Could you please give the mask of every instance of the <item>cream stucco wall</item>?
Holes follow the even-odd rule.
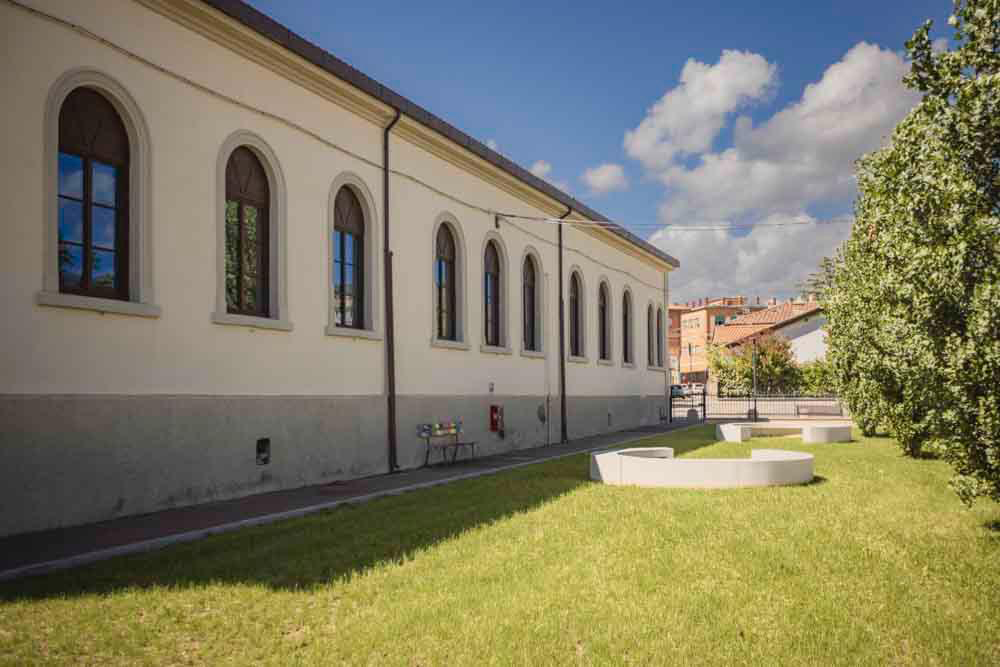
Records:
[[[826,341],[826,333],[823,329],[827,318],[823,315],[814,315],[798,321],[779,330],[780,335],[789,340],[794,358],[799,363],[805,363],[825,358],[827,346]]]
[[[12,91],[2,109],[4,154],[21,158],[4,166],[3,198],[12,204],[4,221],[11,242],[1,248],[5,277],[0,292],[7,307],[6,337],[13,342],[1,353],[5,393],[143,393],[365,395],[383,391],[381,341],[327,337],[327,202],[332,181],[346,171],[360,176],[381,208],[381,171],[285,125],[206,93],[64,28],[3,4],[4,43],[9,57],[2,71],[5,90]],[[151,135],[153,256],[155,295],[162,317],[148,319],[37,306],[35,300],[42,276],[42,113],[50,86],[65,72],[79,67],[93,68],[120,82],[140,107]],[[550,356],[558,349],[556,227],[528,222],[502,223],[499,230],[509,261],[506,317],[512,355],[482,354],[480,270],[484,234],[494,229],[492,217],[455,203],[405,178],[392,177],[392,245],[395,252],[399,389],[401,393],[486,393],[491,381],[498,393],[537,394],[556,387],[556,363],[520,356],[520,263],[529,244],[539,254],[545,276],[545,349]],[[274,149],[287,185],[287,292],[291,333],[212,324],[216,270],[216,167],[220,145],[236,129],[252,132]],[[135,3],[122,0],[29,3],[85,27],[192,81],[294,122],[375,162],[380,162],[381,128]],[[567,373],[571,391],[586,395],[661,394],[662,372],[621,368],[621,293],[628,284],[641,320],[646,302],[663,303],[663,273],[581,231],[566,229],[566,270],[579,265],[587,282],[587,365],[572,364]],[[467,261],[465,302],[469,351],[431,348],[431,229],[438,214],[451,211],[461,224]],[[392,139],[392,168],[416,175],[434,187],[484,207],[528,215],[546,215],[479,178],[400,138]],[[612,288],[614,366],[596,365],[596,290],[599,276],[606,276]],[[645,360],[644,322],[636,320],[636,358]]]
[[[0,475],[0,506],[23,508],[0,515],[0,534],[98,520],[177,505],[381,472],[386,469],[385,362],[381,242],[382,215],[381,124],[338,105],[133,0],[22,0],[25,4],[94,33],[115,47],[8,3],[0,3],[0,89],[5,91],[0,111],[0,197],[6,202],[0,258],[0,297],[5,315],[0,324],[0,417],[8,426],[0,435],[18,454]],[[549,425],[539,425],[535,408],[559,393],[557,228],[551,224],[493,218],[476,207],[522,215],[559,216],[559,207],[530,202],[395,133],[391,141],[391,247],[394,253],[397,391],[400,396],[400,462],[405,468],[423,461],[412,427],[423,419],[464,418],[484,452],[541,444],[559,432],[557,401],[551,401]],[[116,81],[136,103],[149,136],[152,301],[161,314],[151,318],[38,305],[45,253],[45,160],[45,102],[59,77],[84,68]],[[565,287],[574,268],[584,275],[586,362],[566,364],[571,437],[654,421],[665,390],[665,372],[646,368],[646,306],[668,304],[664,267],[582,230],[565,228]],[[220,147],[237,131],[249,132],[273,152],[285,184],[287,332],[215,323]],[[327,335],[330,185],[345,179],[365,186],[374,212],[373,291],[376,326],[363,339]],[[432,346],[432,256],[434,224],[445,214],[452,216],[461,230],[465,263],[464,310],[467,350]],[[505,258],[507,355],[482,350],[482,251],[488,235],[503,243]],[[521,264],[529,250],[539,259],[544,356],[521,354]],[[611,364],[597,362],[597,289],[602,278],[611,287]],[[634,369],[622,364],[622,294],[632,291]],[[484,432],[488,403],[508,405],[509,440]],[[274,438],[275,462],[265,471],[253,467],[252,443],[264,435]],[[85,498],[68,490],[87,486]]]

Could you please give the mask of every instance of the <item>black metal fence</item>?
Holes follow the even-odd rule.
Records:
[[[701,393],[670,396],[667,412],[672,420],[704,421],[708,419],[746,419],[750,420],[784,418],[828,417],[833,418],[845,416],[843,408],[837,397],[833,395],[812,396],[798,395],[782,395],[764,394],[735,396],[711,394],[703,391]]]

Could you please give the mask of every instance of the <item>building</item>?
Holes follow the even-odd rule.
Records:
[[[668,314],[669,318],[668,331],[668,345],[670,364],[672,383],[676,384],[680,382],[679,365],[681,346],[681,315],[691,309],[685,304],[679,304],[675,303],[668,306]]]
[[[2,126],[5,242],[1,250],[4,347],[0,355],[0,441],[6,458],[0,472],[0,535],[93,522],[183,505],[376,474],[423,464],[424,446],[415,434],[419,423],[458,419],[483,454],[659,422],[669,380],[663,321],[675,259],[613,224],[561,226],[537,220],[562,218],[607,223],[606,218],[431,114],[237,0],[23,0],[0,4],[0,34],[4,48]]]
[[[716,327],[720,326],[730,319],[763,307],[748,304],[744,297],[720,297],[700,299],[687,305],[687,309],[680,314],[680,348],[678,358],[678,368],[681,383],[706,383],[708,378],[708,347],[713,338]]]
[[[811,299],[805,302],[791,301],[770,306],[766,309],[736,317],[715,329],[713,343],[725,347],[737,347],[764,335],[777,335],[789,341],[794,359],[800,364],[825,358],[826,348],[826,338],[823,330],[826,320],[820,304]]]

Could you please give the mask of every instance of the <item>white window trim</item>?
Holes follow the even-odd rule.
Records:
[[[508,323],[509,319],[509,291],[508,286],[511,279],[510,265],[506,248],[502,238],[496,231],[490,230],[485,235],[482,242],[480,253],[480,276],[481,292],[480,307],[481,351],[503,354],[509,354],[511,350]],[[491,241],[495,244],[500,262],[499,299],[499,345],[487,345],[486,340],[485,299],[485,253],[487,246]]]
[[[545,314],[546,276],[544,272],[540,255],[533,246],[527,244],[521,257],[520,270],[519,311],[521,315],[521,326],[519,332],[521,356],[532,358],[546,358],[547,347],[545,343]],[[523,267],[529,256],[534,263],[535,275],[535,311],[534,316],[536,349],[530,350],[525,348],[524,343],[523,300],[524,296],[523,283]]]
[[[456,216],[446,211],[439,214],[434,221],[430,240],[431,248],[431,278],[430,285],[432,293],[430,320],[431,325],[430,345],[437,348],[459,350],[469,350],[467,327],[466,290],[466,245],[462,228]],[[456,340],[441,339],[437,335],[438,292],[436,283],[437,239],[438,231],[442,225],[447,225],[452,233],[456,247],[455,273],[456,303]]]
[[[380,257],[381,253],[379,216],[374,199],[362,178],[353,172],[343,172],[334,179],[329,190],[328,203],[328,217],[325,242],[327,271],[328,313],[325,335],[358,339],[379,340],[383,338],[379,316],[381,312],[380,292]],[[335,228],[335,199],[342,187],[349,187],[361,203],[364,217],[363,280],[364,286],[363,307],[363,327],[357,328],[339,326],[335,324],[333,277],[333,236]]]
[[[35,295],[38,305],[61,307],[144,317],[159,317],[162,309],[156,304],[153,286],[151,151],[151,142],[147,124],[139,106],[125,88],[110,76],[94,69],[79,68],[68,71],[58,78],[50,88],[44,108],[43,173],[43,263],[42,290]],[[129,180],[129,301],[63,293],[59,289],[58,240],[58,175],[59,117],[61,108],[67,96],[78,87],[91,88],[101,93],[113,106],[123,122],[128,136],[130,155]]]
[[[294,329],[288,313],[287,286],[286,236],[287,232],[286,209],[287,194],[285,180],[275,153],[261,137],[247,130],[238,130],[229,135],[220,147],[217,164],[215,224],[216,232],[216,299],[215,310],[211,315],[211,321],[216,324],[288,331]],[[244,145],[252,150],[260,161],[268,178],[270,197],[268,216],[269,250],[269,317],[261,317],[227,313],[225,283],[225,243],[226,171],[229,158],[233,151]]]
[[[613,336],[615,319],[614,296],[608,277],[602,274],[598,281],[598,288],[595,312],[598,322],[598,334],[601,327],[605,329],[607,348],[610,355],[606,358],[601,358],[599,346],[599,337],[597,340],[597,356],[598,362],[602,365],[613,365],[615,357],[615,337]],[[599,301],[600,291],[602,287],[605,289],[606,297],[606,305],[605,322],[600,322]]]

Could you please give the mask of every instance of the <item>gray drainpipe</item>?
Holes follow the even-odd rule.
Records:
[[[388,467],[390,473],[399,469],[397,457],[396,391],[394,339],[393,278],[392,261],[393,255],[390,249],[389,179],[389,134],[402,115],[399,109],[394,109],[395,115],[392,121],[383,130],[383,204],[384,228],[383,235],[385,302],[385,339],[387,384],[388,438]]]
[[[560,385],[561,433],[561,443],[568,443],[566,388],[565,330],[564,278],[563,271],[563,224],[558,224],[558,266],[559,276],[558,280],[559,298],[559,363]],[[559,219],[564,219],[572,213],[571,206]]]

